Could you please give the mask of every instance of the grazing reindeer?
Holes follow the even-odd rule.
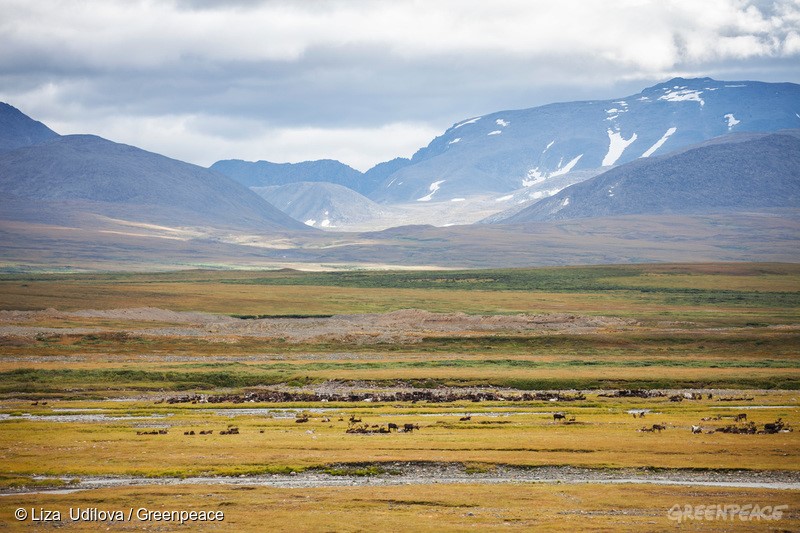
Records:
[[[404,425],[404,432],[411,432],[416,429],[416,431],[420,429],[418,424],[415,424],[407,423],[405,424]]]
[[[554,421],[561,420],[566,420],[566,417],[564,413],[553,413],[553,419]]]
[[[466,416],[462,417],[458,420],[463,421],[469,421],[471,420],[471,416]]]
[[[660,433],[661,431],[666,429],[666,425],[662,424],[654,424],[652,425],[652,429],[653,431],[657,431]]]
[[[694,434],[698,434],[702,433],[702,429],[701,426],[697,425],[692,425],[691,428],[691,432]]]
[[[397,431],[399,429],[397,424],[393,423],[388,423],[388,428],[390,431],[393,430]]]
[[[741,414],[737,414],[734,418],[735,422],[746,421],[747,419],[747,414],[745,413],[739,413]]]

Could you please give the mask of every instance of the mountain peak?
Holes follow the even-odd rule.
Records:
[[[479,195],[498,195],[503,198],[517,190],[538,188],[550,195],[556,186],[553,179],[564,180],[564,176],[575,172],[609,168],[642,158],[660,155],[725,134],[737,132],[764,132],[800,127],[797,103],[800,99],[800,85],[746,81],[722,81],[707,77],[693,78],[675,77],[634,94],[606,100],[564,102],[525,109],[501,111],[465,119],[452,126],[414,154],[411,163],[388,175],[369,197],[382,203],[428,201],[439,202]]]
[[[0,153],[6,152],[20,148],[46,142],[60,136],[56,133],[42,123],[32,119],[10,104],[0,102]]]

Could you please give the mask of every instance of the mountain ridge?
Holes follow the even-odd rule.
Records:
[[[485,193],[502,194],[572,171],[611,166],[664,153],[734,131],[770,131],[800,127],[800,85],[789,83],[743,82],[719,81],[708,78],[687,79],[675,78],[644,89],[639,93],[616,99],[557,103],[517,110],[499,111],[460,121],[415,153],[410,164],[393,173],[369,197],[379,202],[430,201],[425,198],[442,199]]]
[[[41,122],[34,120],[9,104],[0,101],[0,154],[20,148],[37,144],[59,137],[59,135]]]
[[[17,149],[0,155],[0,190],[5,195],[29,202],[50,202],[69,201],[97,207],[100,213],[113,216],[116,211],[135,217],[139,213],[150,221],[166,224],[189,225],[220,224],[227,227],[304,230],[308,228],[273,207],[253,192],[222,175],[204,168],[92,135],[68,135],[56,137],[50,141]]]
[[[609,170],[593,178],[566,188],[553,196],[542,200],[507,218],[493,222],[508,224],[628,215],[692,214],[784,208],[797,208],[800,204],[800,129],[767,133],[740,133],[717,138],[654,158],[636,160]]]

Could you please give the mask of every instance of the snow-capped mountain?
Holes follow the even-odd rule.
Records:
[[[738,212],[755,212],[777,209],[800,209],[800,129],[767,133],[747,133],[731,134],[661,156],[629,162],[583,182],[569,187],[549,198],[544,199],[505,219],[501,223],[520,223],[628,215],[698,214]]]
[[[611,100],[558,103],[523,110],[503,111],[460,121],[415,154],[409,164],[392,173],[368,196],[382,203],[420,202],[429,203],[482,194],[504,195],[521,188],[541,187],[549,181],[575,171],[610,167],[635,160],[664,154],[679,148],[732,132],[764,132],[800,127],[800,85],[788,83],[740,82],[717,81],[709,78],[693,79],[676,78],[643,90],[638,94]]]

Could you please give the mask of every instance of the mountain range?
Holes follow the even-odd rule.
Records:
[[[693,79],[676,78],[648,88],[637,94],[610,100],[559,103],[521,110],[503,111],[466,119],[454,125],[413,156],[410,164],[392,173],[370,197],[375,200],[385,202],[446,200],[486,193],[505,194],[578,170],[605,168],[665,153],[728,133],[770,131],[800,127],[800,85],[787,83],[737,82],[717,81],[709,78]]]
[[[633,95],[607,100],[558,103],[526,109],[503,111],[459,121],[409,159],[400,158],[380,164],[363,174],[338,162],[322,161],[278,165],[266,162],[220,161],[211,167],[248,186],[285,184],[291,181],[324,181],[346,186],[380,204],[394,207],[407,214],[401,220],[440,225],[476,222],[487,215],[486,210],[514,212],[566,188],[617,166],[654,157],[731,133],[775,131],[800,127],[800,88],[797,84],[674,78]],[[298,220],[317,220],[318,213],[293,211]],[[472,208],[475,217],[466,215]]]
[[[0,105],[0,238],[5,264],[143,263],[174,264],[361,264],[425,266],[512,266],[665,260],[800,260],[800,114],[800,85],[751,82],[720,82],[706,78],[693,80],[674,79],[623,99],[555,104],[461,120],[409,159],[396,158],[363,173],[332,160],[289,164],[228,160],[207,169],[91,135],[61,136],[7,104]]]
[[[4,133],[13,139],[8,144],[16,147],[0,154],[0,192],[6,213],[25,204],[29,212],[39,209],[43,222],[63,209],[138,222],[179,226],[210,226],[239,229],[248,228],[266,231],[287,230],[303,231],[310,228],[286,215],[245,187],[225,176],[201,167],[91,135],[73,135],[61,136],[9,106],[0,109],[0,124],[13,123],[14,129]]]

